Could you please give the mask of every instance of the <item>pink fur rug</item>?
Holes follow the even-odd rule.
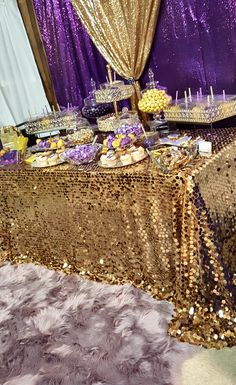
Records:
[[[167,302],[154,300],[145,293],[130,286],[111,286],[84,280],[77,276],[67,276],[32,264],[15,266],[7,264],[0,268],[0,385],[11,385],[166,385],[179,384],[178,369],[184,359],[193,353],[194,349],[167,336],[167,326],[173,311],[172,306]]]

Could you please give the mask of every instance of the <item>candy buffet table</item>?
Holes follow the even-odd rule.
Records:
[[[69,164],[46,169],[32,169],[28,166],[19,166],[14,169],[0,169],[0,243],[1,249],[0,260],[22,263],[32,261],[69,273],[75,272],[94,280],[110,283],[130,283],[160,298],[165,298],[173,301],[176,307],[176,315],[170,327],[170,333],[183,340],[213,346],[233,345],[236,341],[233,320],[236,316],[233,310],[233,302],[235,298],[232,273],[236,271],[236,129],[218,129],[210,131],[195,132],[212,139],[215,154],[208,160],[204,159],[197,161],[193,166],[179,172],[167,175],[162,174],[147,160],[131,167],[113,170],[101,169],[94,165],[78,168]]]

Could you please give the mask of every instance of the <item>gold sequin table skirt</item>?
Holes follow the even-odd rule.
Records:
[[[236,339],[235,288],[233,281],[236,268],[236,129],[229,131],[221,129],[222,141],[216,143],[215,154],[208,160],[199,160],[191,167],[176,173],[164,175],[148,160],[128,168],[109,170],[92,165],[79,168],[71,165],[66,165],[45,169],[35,169],[22,165],[13,169],[0,169],[0,260],[21,263],[32,261],[68,273],[76,273],[93,280],[110,283],[129,283],[150,293],[156,297],[170,300],[175,304],[176,313],[169,330],[170,334],[188,342],[218,347],[234,345]]]

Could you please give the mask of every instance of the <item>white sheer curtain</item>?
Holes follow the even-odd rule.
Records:
[[[26,32],[17,4],[16,0],[0,0],[0,126],[20,124],[29,118],[30,115],[42,114],[42,109],[50,108],[42,84]]]

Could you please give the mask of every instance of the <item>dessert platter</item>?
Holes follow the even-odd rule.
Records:
[[[125,124],[118,129],[112,134],[108,135],[103,144],[102,154],[98,163],[99,167],[110,168],[114,168],[127,166],[138,162],[146,158],[147,154],[142,146],[137,143],[143,137],[144,133],[142,125],[140,122],[133,124]]]
[[[165,145],[160,145],[148,150],[148,152],[154,164],[155,164],[160,168],[162,172],[167,173],[172,171],[178,169],[188,166],[190,166],[192,161],[197,155],[197,148],[175,146]]]
[[[75,131],[72,133],[67,135],[65,139],[70,143],[72,143],[75,145],[79,145],[91,143],[94,137],[94,133],[92,129],[88,128],[82,128],[82,129]]]
[[[35,155],[35,157],[31,165],[34,168],[42,168],[56,166],[65,162],[60,158],[60,153],[54,153],[50,151],[46,152],[43,152],[45,153]]]
[[[138,120],[137,111],[129,111],[126,109],[119,113],[118,108],[117,102],[123,100],[130,98],[134,94],[134,89],[133,85],[128,84],[127,86],[124,82],[116,79],[115,71],[112,77],[111,67],[107,64],[107,71],[108,73],[107,82],[100,85],[100,89],[94,91],[94,95],[96,102],[102,104],[113,103],[115,113],[110,113],[97,118],[97,123],[99,131],[107,132],[114,131],[118,128],[125,123],[130,123]]]
[[[124,124],[129,124],[134,123],[139,121],[138,115],[136,111],[129,111],[126,107],[124,108],[123,108],[121,112],[118,113],[118,118],[115,113],[106,115],[97,119],[97,122],[98,130],[104,132],[110,132],[114,131]]]
[[[212,86],[210,88],[210,93],[207,95],[203,95],[201,86],[199,89],[196,94],[197,95],[192,95],[191,89],[188,87],[188,93],[184,90],[184,98],[178,99],[179,91],[176,91],[176,97],[174,103],[173,103],[165,108],[165,116],[168,121],[179,122],[202,124],[211,124],[236,115],[236,95],[226,95],[225,90],[220,94],[215,95]]]
[[[183,134],[184,135],[176,134],[171,134],[164,138],[160,138],[156,144],[147,148],[147,151],[150,156],[152,161],[156,165],[165,173],[188,166],[190,165],[193,160],[198,154],[198,144],[199,138],[194,139],[190,136]]]
[[[21,129],[25,129],[27,134],[31,135],[35,134],[39,134],[50,133],[56,131],[66,130],[67,132],[71,130],[75,130],[79,128],[83,128],[89,126],[89,122],[84,118],[81,117],[78,109],[74,108],[69,108],[63,111],[60,110],[58,111],[49,112],[35,118],[31,118],[28,122],[21,127]]]
[[[134,145],[132,146],[120,151],[114,151],[110,150],[107,154],[102,154],[99,162],[98,163],[99,166],[105,168],[118,168],[126,166],[129,166],[139,162],[147,158],[148,155],[143,147]]]
[[[122,81],[117,81],[115,80],[110,83],[109,82],[102,84],[101,83],[100,90],[95,91],[95,96],[97,103],[110,103],[115,101],[119,101],[127,99],[131,97],[134,91],[134,89],[132,85],[127,85]]]
[[[165,109],[165,116],[168,121],[179,122],[210,124],[234,116],[236,113],[236,95],[220,95],[206,96],[198,94],[193,96],[188,96],[177,101],[172,105]]]

